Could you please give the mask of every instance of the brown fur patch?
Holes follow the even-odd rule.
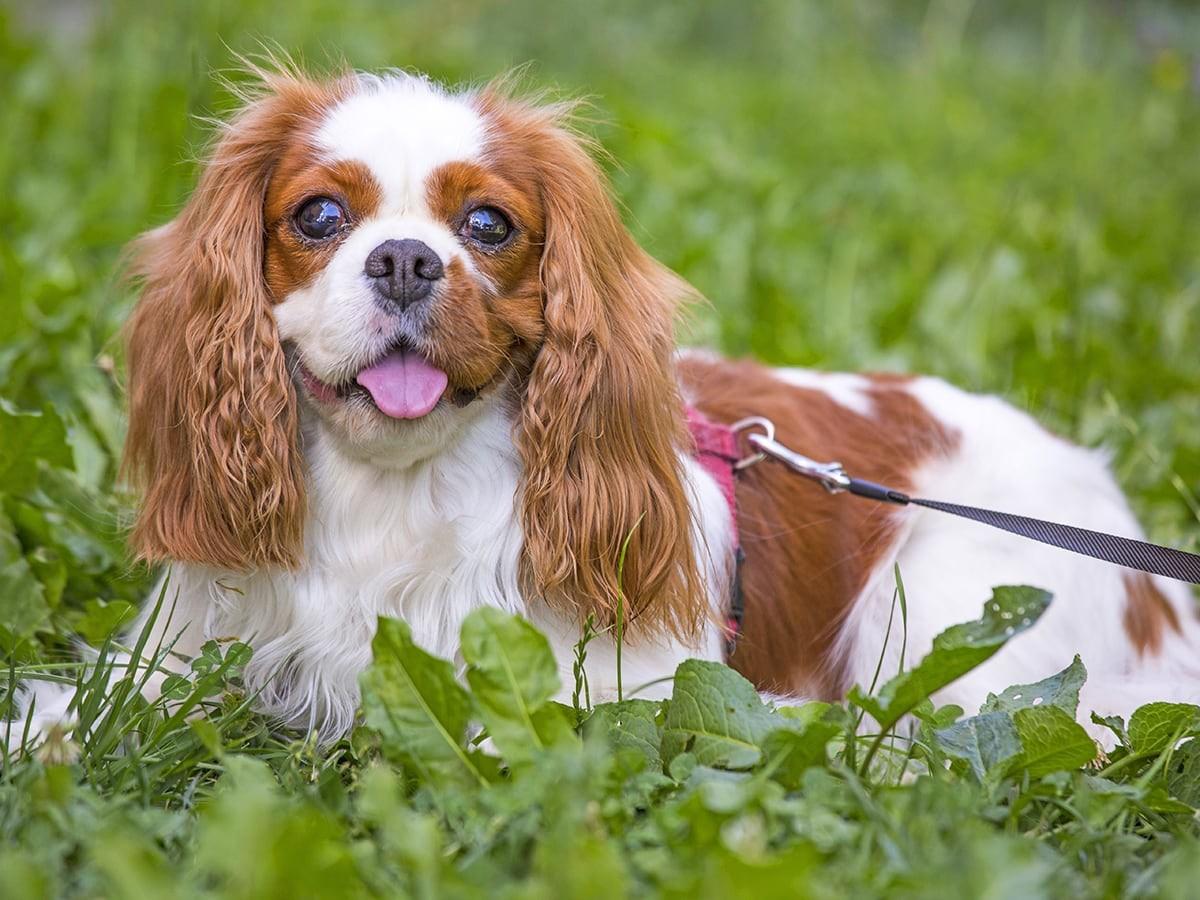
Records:
[[[1127,571],[1122,575],[1127,597],[1123,621],[1126,632],[1140,655],[1156,655],[1162,647],[1164,630],[1168,628],[1179,634],[1180,624],[1175,610],[1146,573]]]
[[[310,283],[327,265],[342,242],[342,236],[319,242],[309,241],[296,231],[294,217],[308,200],[326,196],[339,202],[346,214],[349,226],[376,214],[382,199],[381,188],[366,166],[356,161],[322,162],[303,133],[293,135],[275,170],[266,195],[265,210],[266,249],[265,256],[265,276],[274,302],[280,302],[291,292]]]
[[[868,578],[894,550],[903,511],[881,503],[830,494],[778,464],[766,460],[741,472],[737,487],[739,532],[746,557],[742,572],[746,612],[744,635],[731,664],[762,689],[835,699],[844,690],[842,663],[830,655],[837,633]],[[781,443],[818,460],[839,460],[855,475],[907,491],[917,466],[950,451],[958,440],[906,390],[907,379],[890,376],[871,377],[872,415],[860,416],[821,391],[789,385],[758,364],[688,357],[679,362],[680,376],[691,402],[710,419],[728,424],[752,414],[773,420]]]
[[[434,331],[440,344],[474,371],[472,385],[478,387],[504,362],[512,363],[523,378],[543,334],[542,291],[539,269],[544,235],[544,219],[535,185],[510,182],[500,161],[495,160],[487,167],[465,161],[446,164],[431,173],[426,185],[426,198],[433,215],[458,234],[471,210],[485,206],[498,208],[508,219],[514,231],[506,242],[497,248],[484,248],[463,240],[475,269],[486,278],[491,289],[481,289],[477,277],[464,272],[461,263],[453,263],[447,277],[447,295],[438,302]]]
[[[431,174],[426,189],[427,200],[434,215],[456,233],[461,229],[469,213],[480,207],[496,207],[508,218],[515,231],[508,241],[494,250],[470,246],[475,266],[497,286],[499,295],[507,295],[527,284],[540,299],[537,271],[544,235],[544,219],[535,185],[506,179],[504,161],[502,157],[492,161],[488,168],[469,162],[453,162],[440,167]]]
[[[698,571],[691,544],[691,512],[683,484],[679,449],[687,445],[682,406],[671,364],[675,308],[690,289],[638,248],[622,223],[603,176],[580,140],[562,125],[562,110],[515,101],[496,87],[482,93],[476,105],[489,124],[488,170],[540,208],[544,224],[539,272],[543,324],[541,340],[524,388],[516,440],[524,469],[519,501],[524,540],[522,571],[528,593],[582,621],[591,612],[602,626],[612,623],[622,605],[634,636],[669,632],[692,639],[704,615]],[[470,193],[472,179],[460,176],[457,191]]]
[[[170,559],[234,569],[296,565],[300,560],[306,500],[297,431],[297,403],[270,308],[271,296],[264,275],[264,200],[279,157],[308,135],[323,113],[349,89],[347,80],[318,82],[286,72],[261,72],[263,87],[221,132],[191,199],[172,223],[143,235],[134,248],[133,272],[143,280],[143,293],[127,327],[130,418],[123,469],[144,495],[130,541],[141,558]]]

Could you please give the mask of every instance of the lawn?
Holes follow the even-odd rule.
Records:
[[[122,539],[132,500],[115,480],[124,427],[119,329],[134,297],[120,277],[121,248],[140,231],[168,220],[192,187],[210,119],[232,109],[237,55],[276,47],[318,68],[413,67],[450,82],[478,82],[519,65],[530,88],[592,100],[590,115],[631,228],[650,251],[693,282],[710,301],[691,315],[686,340],[782,364],[929,372],[1008,398],[1063,434],[1107,449],[1153,539],[1200,551],[1200,13],[1181,3],[915,1],[605,4],[325,2],[0,3],[0,648],[0,720],[19,677],[81,679],[75,641],[101,649],[145,596],[152,573],[130,563]],[[1111,727],[1117,747],[1102,757],[1072,721],[1084,666],[1066,658],[1034,708],[1003,689],[984,711],[935,708],[899,682],[865,686],[846,704],[771,710],[729,669],[690,662],[677,675],[673,702],[556,706],[546,699],[547,645],[521,621],[483,614],[468,621],[466,681],[413,645],[402,623],[383,626],[365,685],[365,725],[333,748],[270,728],[238,690],[244,646],[214,643],[170,689],[184,711],[145,705],[127,679],[112,698],[85,684],[79,714],[88,735],[3,764],[0,780],[0,897],[547,896],[1191,896],[1200,877],[1200,709],[1158,703]],[[855,732],[864,710],[886,724],[911,711],[921,723],[913,739]],[[1002,646],[1004,633],[987,617],[960,634],[978,662]],[[934,682],[962,671],[936,650],[923,664]],[[998,595],[1000,605],[1043,603],[1033,591]],[[486,752],[467,737],[490,734]]]

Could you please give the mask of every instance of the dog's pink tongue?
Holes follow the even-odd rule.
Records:
[[[417,353],[406,350],[396,350],[383,359],[359,372],[355,380],[370,393],[377,407],[386,415],[400,419],[415,419],[426,415],[435,407],[447,387],[447,374],[435,367]]]

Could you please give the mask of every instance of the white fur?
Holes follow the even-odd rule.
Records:
[[[893,563],[898,563],[908,599],[907,662],[911,665],[929,651],[934,636],[950,625],[978,617],[993,585],[1028,584],[1050,590],[1055,597],[1040,623],[1014,639],[987,663],[940,692],[939,703],[956,703],[973,714],[989,694],[1012,684],[1037,681],[1067,666],[1078,652],[1090,674],[1081,701],[1080,720],[1090,727],[1088,712],[1127,714],[1141,703],[1163,699],[1200,700],[1200,668],[1195,661],[1198,630],[1193,598],[1184,584],[1155,577],[1155,585],[1173,605],[1183,628],[1180,635],[1167,629],[1161,654],[1142,660],[1125,631],[1123,617],[1127,601],[1123,569],[943,513],[914,507],[897,510],[904,522],[894,553],[881,561],[855,605],[838,639],[852,683],[868,686],[883,645],[894,590]],[[932,377],[916,380],[909,390],[935,416],[962,436],[952,456],[930,463],[916,474],[914,495],[1000,510],[1138,538],[1143,534],[1108,469],[1105,455],[1059,440],[1023,413],[997,398],[969,394]],[[899,616],[884,655],[883,679],[897,672],[899,661]]]
[[[415,213],[429,214],[425,192],[428,175],[447,162],[475,159],[482,153],[485,134],[483,119],[469,101],[469,95],[452,94],[422,76],[396,72],[384,76],[358,74],[359,89],[329,112],[317,133],[316,140],[332,159],[362,161],[372,172],[383,190],[384,207],[398,214]]]
[[[22,684],[18,689],[16,706],[18,713],[10,722],[0,721],[0,738],[4,739],[9,753],[15,753],[24,745],[32,747],[48,734],[53,727],[58,726],[65,734],[75,726],[75,716],[69,710],[74,694],[70,689],[56,683],[31,680]]]

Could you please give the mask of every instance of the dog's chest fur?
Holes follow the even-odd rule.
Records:
[[[370,660],[370,643],[378,616],[399,617],[410,624],[417,644],[438,656],[455,658],[461,622],[471,610],[484,604],[526,614],[517,579],[522,536],[514,518],[519,471],[508,423],[498,407],[483,410],[461,439],[424,462],[398,471],[348,459],[319,434],[313,434],[306,448],[310,473],[310,502],[305,564],[297,572],[261,572],[240,576],[186,567],[177,575],[180,606],[206,610],[205,636],[234,636],[251,644],[255,654],[245,673],[249,688],[262,691],[263,708],[293,725],[338,733],[350,724],[358,701],[357,676]]]
[[[526,616],[547,635],[560,668],[564,699],[570,695],[572,650],[580,635],[580,623],[523,597],[519,573],[522,539],[517,512],[520,465],[511,437],[512,424],[500,403],[481,405],[480,413],[455,440],[424,461],[399,470],[351,460],[317,431],[305,442],[311,490],[305,562],[300,570],[239,575],[191,566],[177,566],[166,597],[176,603],[175,622],[202,623],[187,630],[177,649],[193,655],[207,638],[235,637],[252,645],[254,654],[244,673],[248,688],[259,693],[259,708],[292,726],[336,736],[351,727],[359,701],[358,676],[371,660],[371,641],[379,615],[407,621],[419,646],[438,657],[459,660],[459,628],[470,611],[486,605]],[[695,511],[695,541],[714,613],[722,612],[732,550],[727,507],[714,481],[690,458],[683,465]],[[659,680],[687,657],[720,658],[722,643],[716,626],[709,624],[689,646],[670,639],[627,646],[622,664],[626,686]],[[611,637],[603,636],[590,647],[587,666],[593,700],[615,692],[616,652]],[[669,693],[669,682],[638,696]]]

